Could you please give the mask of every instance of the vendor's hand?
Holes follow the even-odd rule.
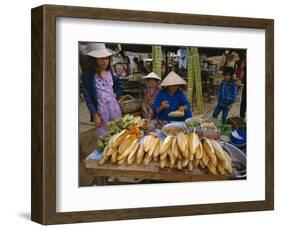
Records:
[[[180,111],[184,113],[185,109],[185,106],[181,106],[177,109]]]
[[[228,106],[228,110],[230,110],[232,108],[232,104]]]
[[[97,127],[101,127],[102,125],[102,120],[100,116],[99,117],[98,113],[94,113],[93,115],[93,119],[95,124]]]
[[[169,108],[169,101],[162,101],[161,104],[161,108],[164,109]]]
[[[114,92],[113,95],[116,99],[117,97],[117,96]]]

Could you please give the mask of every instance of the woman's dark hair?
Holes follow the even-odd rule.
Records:
[[[99,71],[98,70],[97,58],[96,58],[89,56],[89,61],[91,64],[89,70],[94,74],[95,74]],[[107,71],[111,70],[111,61],[110,57],[108,57],[109,61],[109,63],[106,69]]]
[[[234,69],[231,67],[224,67],[223,72],[224,77],[226,75],[230,75],[232,78],[234,74]]]

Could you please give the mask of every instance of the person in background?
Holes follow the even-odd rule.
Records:
[[[83,91],[84,97],[90,114],[90,118],[95,124],[97,128],[97,136],[101,137],[106,134],[107,127],[106,123],[109,121],[122,116],[121,111],[119,105],[117,101],[121,94],[122,93],[118,79],[113,73],[110,63],[110,57],[114,54],[112,50],[107,49],[103,43],[89,43],[88,45],[91,51],[86,54],[90,57],[91,62],[91,66],[83,72],[82,78]]]
[[[245,57],[242,56],[239,61],[237,65],[236,74],[235,72],[236,76],[236,79],[239,80],[243,81],[243,77],[245,73],[245,69],[246,61]]]
[[[136,57],[134,57],[134,60],[133,58],[135,65],[136,63],[136,67],[137,73],[143,73],[147,74],[149,73],[144,64],[144,61],[142,60],[138,61],[140,60]]]
[[[217,118],[221,111],[223,112],[222,115],[222,122],[225,123],[227,117],[229,112],[236,100],[237,94],[237,84],[235,80],[233,80],[234,69],[231,67],[225,67],[223,71],[223,75],[224,79],[221,83],[219,88],[218,97],[218,101],[217,105],[214,110],[213,114],[213,118]]]
[[[153,105],[153,110],[156,115],[156,119],[168,121],[183,121],[188,118],[193,117],[190,108],[190,104],[184,95],[180,88],[182,86],[188,84],[179,76],[175,72],[171,71],[163,81],[160,85],[162,88],[157,95]],[[184,113],[184,116],[180,117],[173,117],[169,116],[169,112],[179,111]]]
[[[228,53],[226,57],[225,64],[224,68],[225,67],[232,67],[235,71],[238,62],[240,59],[239,54],[237,52],[233,51],[232,51]]]
[[[247,80],[246,78],[247,74],[246,65],[246,61],[245,59],[245,64],[243,66],[243,71],[242,80],[243,86],[241,102],[240,107],[240,118],[244,119],[246,114],[246,103],[247,87]]]
[[[151,72],[151,73],[143,77],[143,83],[145,84],[144,95],[144,99],[142,105],[142,113],[144,118],[150,120],[154,119],[155,117],[153,110],[153,105],[155,98],[158,93],[160,89],[159,86],[160,81],[161,83],[161,78],[158,76],[153,72]]]
[[[88,47],[87,43],[81,42],[79,42],[79,72],[82,76],[82,74],[84,70],[89,68],[90,67],[89,56],[88,57],[87,53],[90,52],[89,45]]]

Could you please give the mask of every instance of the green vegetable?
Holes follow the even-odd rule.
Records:
[[[122,121],[123,119],[123,123],[130,122],[133,120],[134,116],[130,115],[131,114],[127,114],[123,117]]]
[[[232,126],[228,124],[220,124],[218,127],[221,133],[221,135],[225,135],[229,136],[231,134],[232,130]]]
[[[102,138],[98,139],[96,149],[99,151],[103,151],[104,148],[108,145],[109,141],[113,135],[120,132],[124,129],[130,128],[133,122],[134,118],[134,116],[129,114],[127,114],[122,118],[118,118],[112,121],[107,122],[108,131],[107,132]]]
[[[100,139],[98,139],[97,144],[97,148],[96,146],[97,151],[103,151],[103,150],[105,147],[103,141]]]

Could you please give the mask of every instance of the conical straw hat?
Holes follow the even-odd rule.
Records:
[[[159,80],[161,80],[161,78],[153,72],[149,73],[149,74],[145,76],[144,75],[142,79],[147,79],[151,78]]]
[[[163,87],[163,86],[180,85],[185,85],[188,83],[184,80],[177,74],[173,71],[171,71],[162,82],[162,83],[159,85]]]

